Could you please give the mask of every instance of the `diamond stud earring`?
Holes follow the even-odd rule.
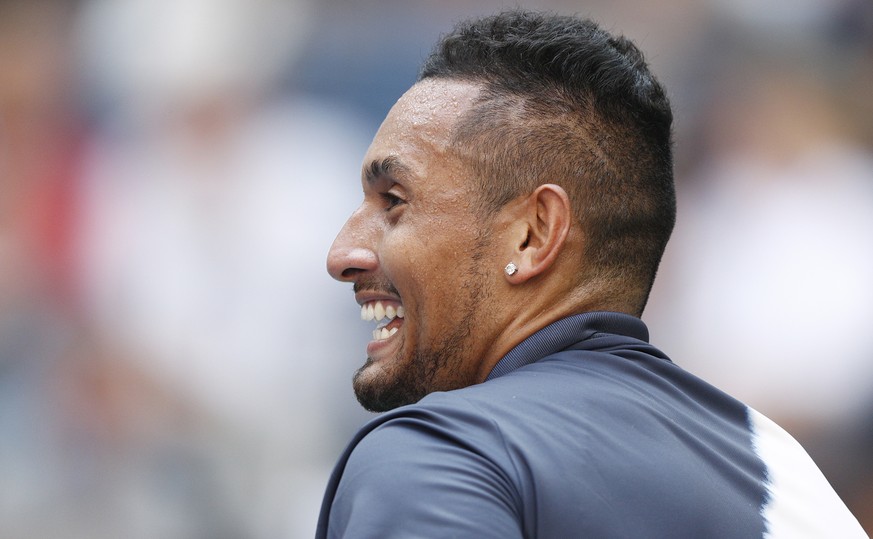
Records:
[[[505,272],[507,276],[511,276],[515,274],[518,270],[518,268],[512,261],[505,266],[504,271]]]

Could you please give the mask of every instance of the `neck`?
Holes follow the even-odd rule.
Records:
[[[478,376],[480,382],[484,381],[496,364],[517,345],[536,332],[557,321],[576,314],[602,310],[631,313],[621,306],[598,300],[582,287],[569,289],[565,286],[551,288],[541,283],[531,283],[524,286],[506,289],[511,296],[504,304],[503,310],[499,314],[502,329],[488,348],[487,355],[481,363]]]

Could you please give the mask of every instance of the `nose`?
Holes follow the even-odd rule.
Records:
[[[354,282],[360,274],[375,270],[378,265],[378,259],[368,240],[368,233],[360,218],[360,211],[356,211],[347,221],[332,244],[327,259],[327,271],[336,280],[346,282]]]

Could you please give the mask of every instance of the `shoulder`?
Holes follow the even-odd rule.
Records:
[[[640,408],[651,408],[647,393],[639,388],[646,384],[630,381],[627,372],[617,372],[615,365],[623,362],[606,358],[599,362],[591,352],[556,355],[497,379],[458,390],[430,394],[416,404],[402,407],[380,416],[363,428],[350,447],[342,482],[357,489],[389,489],[400,496],[411,490],[430,489],[454,491],[458,488],[452,481],[485,482],[502,491],[501,496],[514,504],[523,499],[529,486],[531,466],[554,459],[576,461],[577,450],[592,454],[581,465],[593,464],[603,458],[598,450],[603,439],[613,439],[624,423],[634,426],[629,435],[639,431]]]
[[[330,510],[331,537],[369,536],[348,531],[366,529],[379,530],[375,537],[443,536],[452,529],[468,534],[474,529],[477,537],[518,537],[520,500],[512,465],[503,446],[501,434],[492,421],[469,401],[450,393],[432,395],[415,405],[403,407],[379,417],[368,425],[348,453]],[[404,526],[415,523],[415,534]],[[485,523],[485,528],[477,530],[478,523]]]
[[[503,433],[492,411],[485,408],[482,400],[476,397],[476,393],[453,392],[430,394],[417,404],[402,407],[382,415],[365,427],[363,435],[356,444],[349,457],[349,467],[360,463],[372,468],[373,463],[385,461],[396,470],[406,467],[411,469],[428,471],[435,466],[444,467],[452,463],[458,466],[469,466],[468,462],[473,456],[491,461],[502,467],[508,466]]]

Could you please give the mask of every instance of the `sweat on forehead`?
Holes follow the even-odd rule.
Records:
[[[426,128],[436,123],[459,118],[473,103],[480,93],[480,86],[470,82],[447,79],[430,79],[417,83],[412,87],[400,98],[392,111],[396,118],[409,122],[417,127]]]
[[[391,109],[374,137],[363,163],[363,179],[371,183],[375,178],[395,176],[390,172],[409,173],[413,176],[426,177],[435,171],[434,167],[452,167],[454,160],[448,157],[453,136],[460,119],[471,109],[479,93],[479,87],[473,83],[443,79],[435,79],[418,83],[408,90]]]

